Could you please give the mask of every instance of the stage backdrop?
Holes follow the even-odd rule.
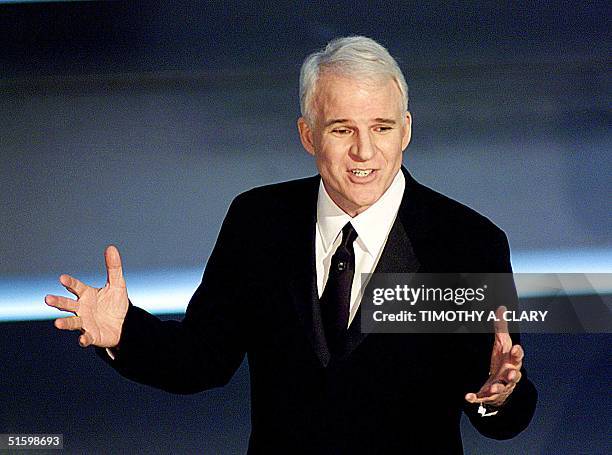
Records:
[[[398,59],[409,83],[414,135],[403,162],[419,181],[467,204],[492,219],[509,234],[515,271],[612,271],[611,155],[608,11],[605,2],[535,3],[509,7],[481,1],[458,6],[361,1],[336,2],[332,5],[272,4],[268,7],[245,2],[149,3],[141,7],[120,2],[77,2],[1,5],[0,13],[0,320],[0,432],[64,432],[67,451],[122,451],[236,453],[245,449],[249,430],[247,370],[244,364],[226,389],[187,397],[170,395],[121,379],[90,352],[78,348],[75,335],[55,332],[43,303],[45,293],[61,293],[56,277],[69,272],[100,286],[104,278],[102,251],[111,242],[121,248],[132,301],[169,317],[179,317],[200,277],[231,199],[240,192],[258,185],[316,174],[312,158],[302,149],[297,136],[299,66],[303,57],[337,35],[364,34],[383,42]],[[540,405],[530,429],[511,442],[499,443],[476,436],[467,422],[463,427],[466,453],[609,453],[610,401],[609,335],[525,335],[526,364],[540,392]]]

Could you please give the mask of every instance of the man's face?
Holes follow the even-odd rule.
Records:
[[[319,79],[312,106],[313,117],[311,126],[301,117],[298,122],[301,141],[308,152],[314,156],[326,190],[334,202],[350,216],[355,216],[376,202],[390,186],[402,163],[402,153],[410,141],[411,127],[411,115],[402,108],[401,93],[395,82],[390,78],[376,82],[365,82],[330,74],[324,74]]]

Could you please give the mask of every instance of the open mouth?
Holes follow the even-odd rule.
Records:
[[[366,177],[375,171],[372,169],[352,169],[350,172],[354,175],[358,177]]]

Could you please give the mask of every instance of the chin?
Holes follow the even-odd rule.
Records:
[[[349,199],[352,206],[356,208],[360,212],[364,211],[367,208],[374,204],[380,197],[376,197],[371,195],[366,196],[368,197],[362,197]]]

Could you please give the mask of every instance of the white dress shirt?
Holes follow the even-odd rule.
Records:
[[[355,260],[355,272],[351,292],[349,320],[349,326],[359,308],[362,287],[361,278],[361,273],[372,273],[378,262],[399,210],[405,187],[405,178],[399,170],[392,183],[385,193],[374,204],[358,215],[352,218],[336,205],[328,194],[322,180],[319,187],[317,206],[316,241],[315,250],[318,294],[320,298],[328,278],[331,259],[341,241],[341,230],[350,221],[359,236],[354,244]]]

